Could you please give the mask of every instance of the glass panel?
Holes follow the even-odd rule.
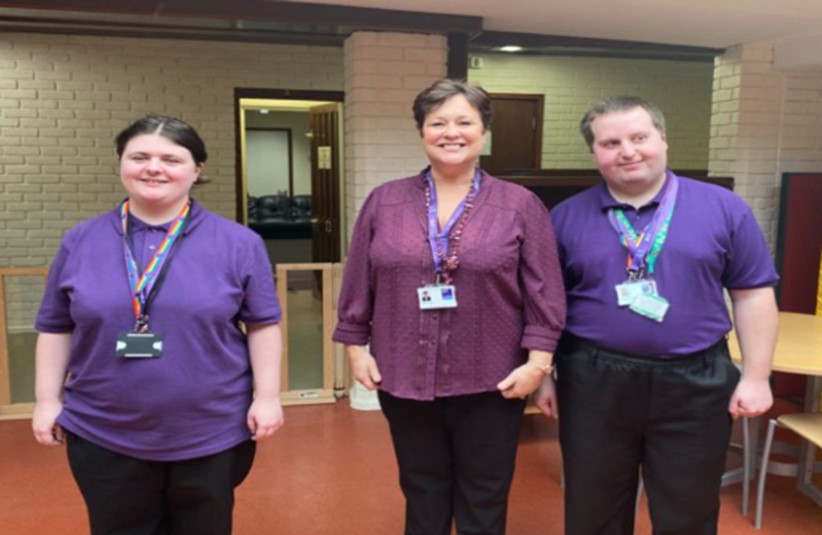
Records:
[[[33,326],[35,318],[44,290],[44,278],[40,276],[5,276],[5,294],[6,309],[10,382],[12,403],[29,403],[34,401],[34,350],[36,339],[36,332]]]
[[[288,380],[289,390],[320,389],[323,385],[323,323],[322,300],[322,271],[317,270],[309,271],[288,271],[287,276],[288,352]]]

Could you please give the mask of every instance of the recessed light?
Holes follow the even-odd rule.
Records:
[[[511,45],[504,45],[506,46],[499,47],[498,51],[499,50],[503,52],[510,52],[508,53],[520,52],[523,50],[523,46]]]

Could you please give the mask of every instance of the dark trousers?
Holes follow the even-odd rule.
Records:
[[[634,529],[635,501],[638,479],[641,472],[647,494],[654,535],[713,535],[717,533],[719,493],[732,424],[727,405],[741,375],[731,361],[724,340],[703,352],[671,360],[643,358],[601,350],[581,342],[564,338],[556,354],[560,433],[565,482],[565,522],[567,535],[631,535]]]
[[[67,433],[67,451],[70,467],[87,505],[92,535],[230,535],[232,530],[232,514],[234,502],[234,488],[241,483],[249,471],[255,454],[256,444],[250,440],[220,453],[195,459],[165,462],[147,461],[119,454],[94,444],[74,434]]]
[[[390,427],[400,473],[400,485],[406,499],[406,535],[450,535],[453,522],[459,535],[503,535],[505,531],[508,496],[513,475],[520,427],[525,400],[506,400],[497,392],[441,398],[430,401],[421,401],[402,399],[380,391],[379,398]]]

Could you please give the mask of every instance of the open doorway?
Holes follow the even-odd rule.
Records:
[[[282,378],[283,400],[292,403],[333,402],[333,356],[330,338],[331,319],[332,263],[340,262],[341,240],[342,125],[340,120],[343,94],[327,92],[246,90],[237,89],[235,93],[237,136],[237,219],[263,238],[272,264],[276,266],[278,293],[282,311],[283,359]]]
[[[329,92],[244,90],[238,89],[236,95],[238,134],[237,153],[237,220],[247,225],[265,240],[272,264],[320,262],[339,262],[342,234],[341,208],[342,150],[341,119],[342,93]]]

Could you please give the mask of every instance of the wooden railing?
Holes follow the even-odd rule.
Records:
[[[331,335],[336,324],[336,306],[343,264],[319,263],[281,264],[276,269],[278,295],[282,309],[283,356],[281,376],[282,400],[285,405],[334,402],[335,393],[346,389],[350,382],[348,370],[342,355],[342,349],[331,342]],[[26,268],[0,268],[0,418],[29,418],[34,404],[27,402],[13,402],[9,348],[9,334],[7,316],[7,278],[36,276],[46,278],[48,269],[44,267]],[[298,341],[290,337],[289,320],[289,295],[295,295],[289,291],[289,281],[296,273],[301,273],[311,281],[310,298],[320,302],[318,322],[322,326],[318,345],[321,349],[321,357],[301,355]],[[321,368],[320,379],[317,384],[305,385],[294,385],[290,378],[290,370],[306,358],[319,361]],[[33,351],[29,362],[34,365]]]

